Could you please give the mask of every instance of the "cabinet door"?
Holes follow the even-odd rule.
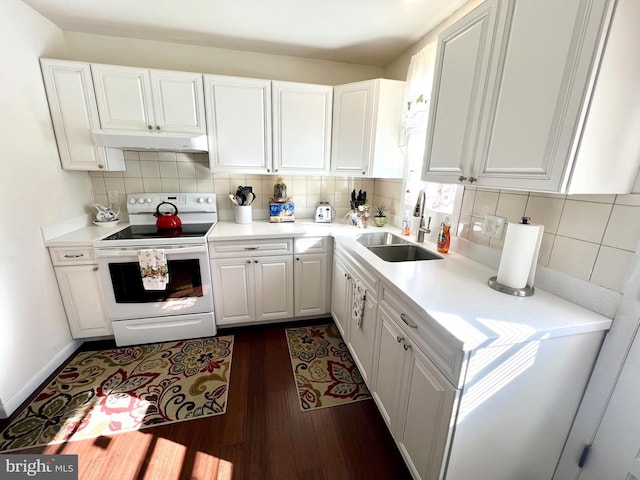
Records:
[[[102,129],[139,130],[155,130],[153,111],[150,76],[147,69],[118,66],[92,64],[91,67],[101,125]]]
[[[332,280],[331,313],[334,320],[345,342],[349,340],[349,333],[350,322],[349,322],[351,299],[351,275],[343,264],[334,257]]]
[[[350,317],[347,321],[351,322],[350,328],[349,343],[354,360],[363,378],[368,386],[372,387],[375,344],[375,339],[377,328],[377,300],[373,297],[372,292],[367,292],[362,319],[358,326]]]
[[[494,25],[496,21],[498,2],[494,0],[488,0],[441,34],[438,39],[437,53],[426,143],[423,181],[450,182],[466,181],[470,175],[470,169],[482,103],[485,83],[492,45]]]
[[[375,91],[375,82],[367,81],[338,86],[334,87],[334,102],[332,144],[331,165],[332,172],[344,175],[355,176],[368,175],[369,163],[371,152],[371,138]]]
[[[57,267],[54,269],[67,316],[68,321],[73,338],[82,338],[111,335],[113,334],[111,324],[105,307],[103,303],[97,265],[80,265],[74,266]]]
[[[256,321],[262,321],[275,319],[290,318],[294,316],[294,310],[293,263],[293,258],[290,254],[286,256],[262,257],[253,259],[255,272],[255,289]]]
[[[478,184],[531,190],[562,191],[566,171],[571,168],[570,159],[574,143],[579,135],[578,127],[591,77],[591,67],[597,52],[604,11],[608,2],[604,0],[568,0],[560,2],[549,0],[516,1],[510,0],[503,25],[497,27],[500,35],[496,41],[499,45],[487,84],[487,101],[480,131],[476,159]]]
[[[443,461],[449,448],[453,409],[459,393],[446,379],[422,352],[405,339],[402,343],[402,349],[407,358],[407,382],[403,390],[406,396],[401,406],[399,415],[404,418],[398,421],[404,425],[398,435],[399,446],[415,478],[419,478],[424,480],[441,478],[441,471],[443,467]]]
[[[274,171],[280,173],[286,172],[311,173],[329,173],[331,142],[332,86],[285,82],[273,82],[273,137]]]
[[[206,133],[202,75],[197,73],[151,70],[150,72],[154,105],[155,127],[156,131],[192,133]]]
[[[118,155],[112,149],[96,146],[92,134],[92,129],[100,128],[98,112],[89,64],[77,62],[42,59],[41,64],[45,88],[62,167],[66,170],[125,170],[122,152]],[[107,155],[108,152],[116,155]]]
[[[408,356],[404,350],[401,342],[404,334],[382,307],[378,312],[378,329],[379,329],[377,346],[378,350],[378,355],[374,386],[372,394],[380,412],[391,433],[396,437],[398,426],[398,421],[397,417],[401,399],[401,386],[405,383],[403,379],[404,373],[404,366]]]
[[[210,168],[214,171],[240,170],[246,172],[266,173],[271,171],[272,156],[271,137],[271,82],[267,80],[211,75],[205,75],[205,101],[209,147]]]
[[[327,313],[327,285],[328,259],[326,254],[305,254],[295,256],[294,275],[294,297],[295,316],[299,317],[313,315],[321,315]]]
[[[213,287],[216,323],[220,325],[249,322],[253,320],[255,316],[253,285],[253,261],[249,259],[219,259],[211,261],[213,280]]]

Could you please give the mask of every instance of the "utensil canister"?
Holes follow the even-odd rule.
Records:
[[[234,206],[235,212],[235,222],[238,224],[248,224],[252,222],[252,209],[251,205],[243,205],[241,206]]]

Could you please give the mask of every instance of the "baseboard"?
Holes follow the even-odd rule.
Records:
[[[4,405],[0,405],[0,418],[7,418],[12,414],[40,387],[79,347],[83,342],[80,340],[74,340],[65,347],[54,357],[32,378],[13,396],[6,401]]]

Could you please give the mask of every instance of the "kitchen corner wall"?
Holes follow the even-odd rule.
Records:
[[[544,236],[539,257],[539,264],[577,278],[618,292],[622,291],[629,273],[629,267],[640,236],[640,195],[560,195],[502,190],[491,190],[474,187],[465,187],[459,222],[456,232],[458,236],[474,243],[502,250],[504,237],[500,240],[491,239],[482,233],[483,218],[488,214],[506,217],[508,222],[518,223],[524,215],[531,218],[531,223],[544,225]]]
[[[234,214],[228,194],[235,191],[239,185],[251,185],[256,196],[253,206],[253,219],[267,219],[269,204],[278,175],[255,175],[236,173],[211,173],[207,154],[165,152],[125,151],[126,172],[89,172],[95,203],[108,204],[108,191],[118,190],[120,205],[124,208],[126,204],[126,194],[148,192],[203,192],[216,193],[220,220],[233,220]],[[336,210],[336,222],[341,221],[349,210],[350,193],[355,189],[366,191],[372,205],[374,198],[374,180],[349,177],[317,176],[292,176],[282,175],[284,182],[287,186],[287,192],[296,206],[296,218],[313,218],[316,205],[321,201],[328,201]]]

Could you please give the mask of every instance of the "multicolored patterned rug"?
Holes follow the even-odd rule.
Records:
[[[91,438],[225,413],[233,347],[233,336],[222,336],[94,351],[79,352],[71,361],[13,421],[0,435],[0,452]]]
[[[301,409],[308,410],[339,405],[372,398],[346,346],[339,333],[335,324],[324,325],[286,329],[287,341]]]

